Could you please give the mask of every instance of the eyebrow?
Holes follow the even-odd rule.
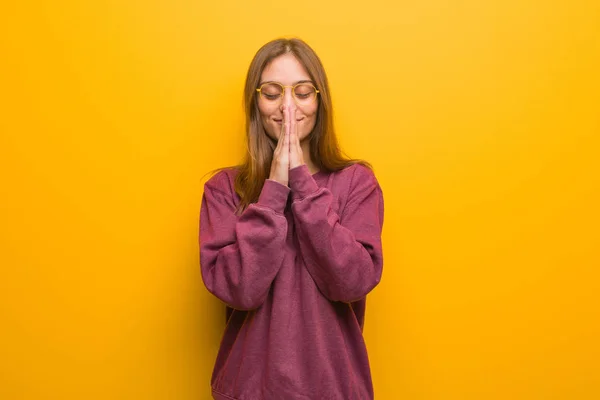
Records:
[[[311,80],[301,80],[295,82],[294,85],[302,83],[309,83],[313,84],[315,83]],[[259,83],[259,86],[268,83],[277,83],[283,85],[281,86],[286,86],[276,81],[264,81]]]

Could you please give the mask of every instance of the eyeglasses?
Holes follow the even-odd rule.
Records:
[[[278,104],[282,101],[286,87],[290,87],[292,90],[292,94],[296,104],[300,106],[307,105],[311,105],[315,100],[319,91],[314,85],[305,82],[290,86],[285,86],[276,82],[269,82],[261,85],[261,86],[255,90],[260,94],[260,98],[269,103]]]

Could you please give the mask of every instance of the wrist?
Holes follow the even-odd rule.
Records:
[[[292,195],[293,199],[300,199],[305,197],[317,191],[319,187],[314,179],[311,174],[307,165],[303,164],[289,170],[289,177],[290,187],[292,191]]]

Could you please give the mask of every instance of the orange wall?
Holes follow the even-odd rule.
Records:
[[[11,2],[0,6],[0,172],[1,176],[0,399],[208,399],[209,380],[223,325],[223,306],[204,289],[199,272],[196,237],[203,173],[237,161],[243,152],[241,94],[247,66],[258,46],[280,35],[303,37],[319,52],[330,76],[341,142],[350,155],[371,160],[385,192],[386,205],[384,278],[370,297],[365,332],[378,399],[524,399],[600,399],[599,167],[600,101],[600,4],[596,0],[555,2],[524,0],[395,2],[378,0],[352,5],[345,1],[250,2],[41,1]]]

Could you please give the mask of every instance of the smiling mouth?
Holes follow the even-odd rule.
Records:
[[[281,119],[274,119],[274,121],[278,124],[282,124],[283,122],[283,120]],[[303,118],[295,120],[298,122],[299,122],[305,119]]]

